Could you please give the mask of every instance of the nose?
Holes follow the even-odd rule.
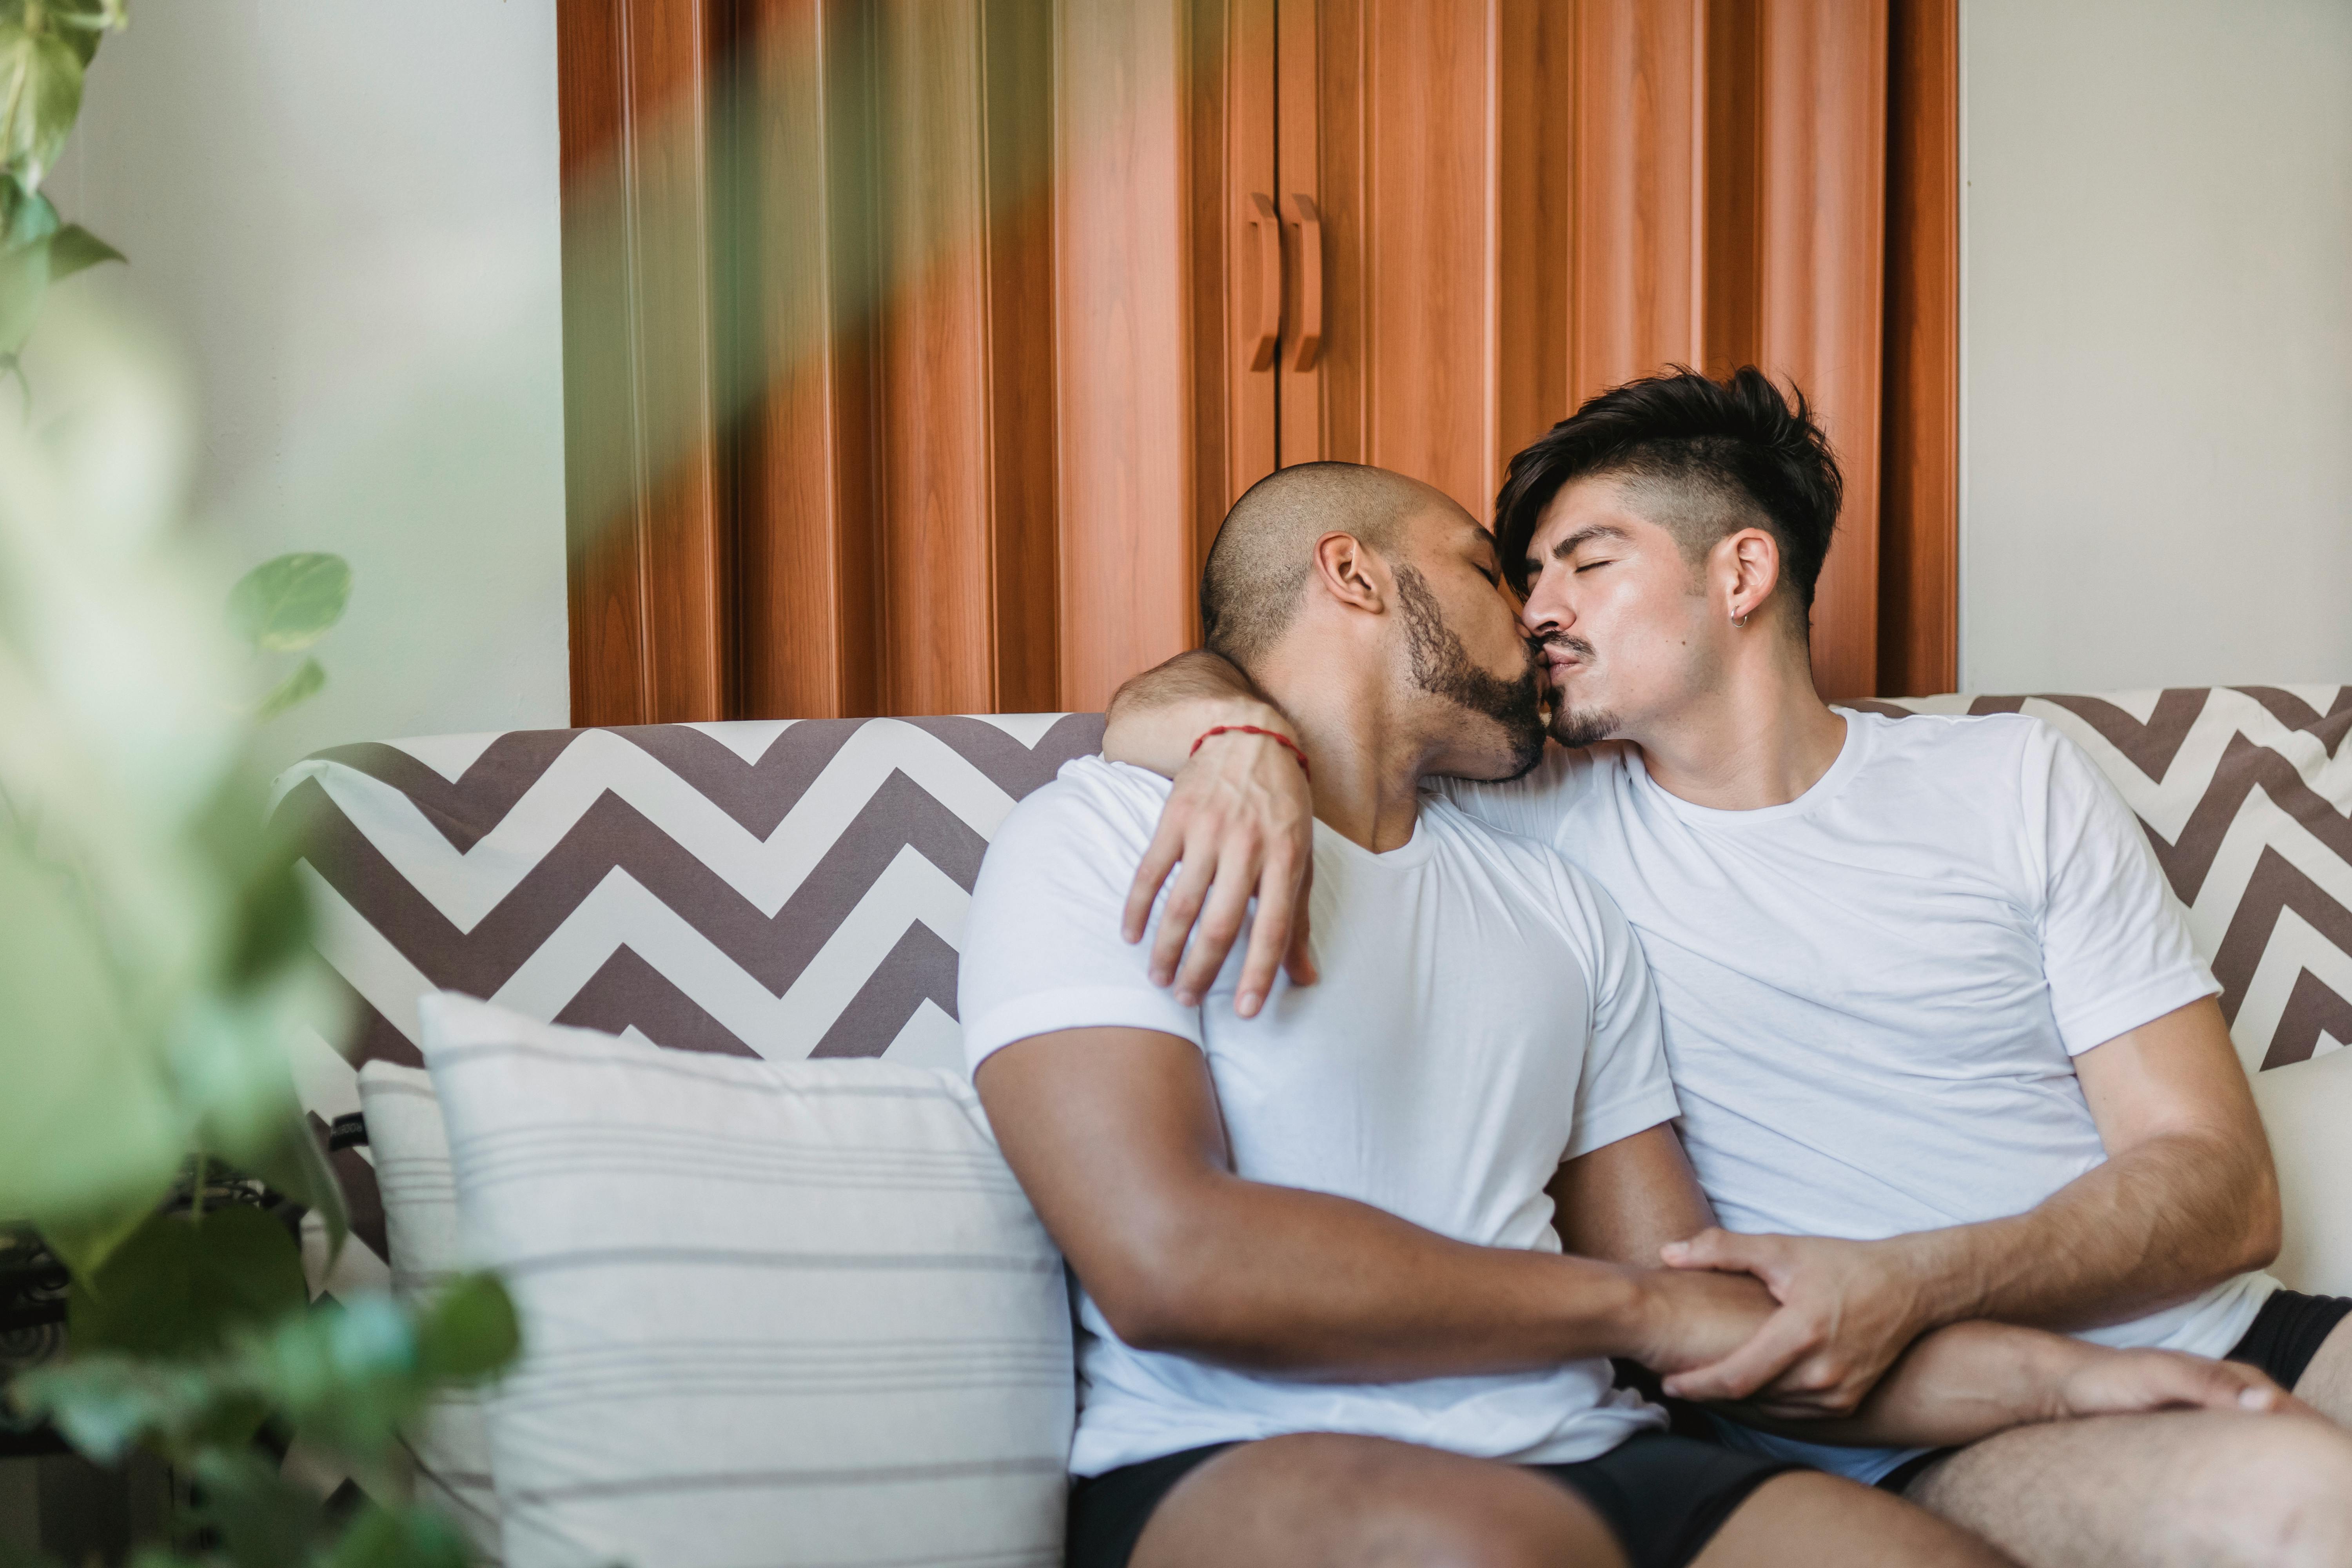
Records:
[[[1567,629],[1575,617],[1565,603],[1565,595],[1555,587],[1556,574],[1546,569],[1528,587],[1519,608],[1520,621],[1528,637],[1538,639]]]

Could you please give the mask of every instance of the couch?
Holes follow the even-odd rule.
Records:
[[[1103,721],[1096,715],[1003,715],[899,720],[752,721],[441,737],[336,748],[299,763],[278,781],[274,812],[299,836],[324,957],[349,991],[359,1026],[342,1053],[320,1041],[303,1070],[305,1100],[323,1127],[356,1111],[362,1063],[419,1064],[418,1001],[440,989],[488,999],[529,1018],[603,1031],[667,1050],[785,1060],[837,1058],[958,1070],[955,958],[969,893],[988,839],[1014,803],[1071,759],[1098,750]],[[2209,963],[2279,1161],[2288,1215],[2285,1247],[2275,1271],[2299,1289],[2352,1293],[2352,1160],[2337,1132],[2352,1100],[2352,689],[2249,687],[2033,697],[1944,697],[1856,705],[1889,713],[2018,711],[2041,716],[2081,744],[2137,813]],[[393,1264],[372,1152],[349,1135],[335,1156],[352,1198],[356,1239],[320,1286],[380,1282]]]

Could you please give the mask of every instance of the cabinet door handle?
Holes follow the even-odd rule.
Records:
[[[1299,226],[1299,253],[1302,269],[1301,320],[1293,367],[1299,372],[1312,370],[1318,357],[1324,331],[1324,264],[1321,215],[1315,201],[1307,195],[1294,194],[1290,199]]]
[[[1282,310],[1282,289],[1281,224],[1274,204],[1266,195],[1253,193],[1249,198],[1253,213],[1248,221],[1257,229],[1260,256],[1260,329],[1248,366],[1252,372],[1268,370],[1274,365],[1279,339]]]

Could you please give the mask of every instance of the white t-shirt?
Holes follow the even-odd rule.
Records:
[[[2003,1217],[2028,1210],[2106,1158],[2071,1058],[2218,989],[2198,956],[2138,823],[2078,747],[2038,720],[2019,715],[1886,717],[1843,710],[1847,737],[1833,766],[1797,801],[1752,812],[1708,809],[1675,797],[1649,778],[1639,750],[1618,742],[1573,752],[1554,746],[1533,774],[1503,785],[1446,781],[1447,794],[1484,821],[1549,841],[1612,893],[1639,934],[1658,988],[1685,1146],[1723,1225],[1730,1230],[1872,1238]],[[2176,1307],[2081,1336],[2111,1346],[2159,1346],[2219,1357],[2233,1347],[2276,1282],[2250,1273]],[[1868,1480],[1894,1468],[1902,1453],[1789,1444],[1739,1429],[1738,1437]]]
[[[1199,1008],[1184,1008],[1147,978],[1148,947],[1118,940],[1119,910],[1171,786],[1148,772],[1087,757],[1017,806],[987,851],[966,925],[958,993],[970,1065],[1024,1037],[1076,1027],[1128,1026],[1181,1037],[1205,1053],[1237,1174],[1256,1182],[1334,1194],[1377,1206],[1444,1236],[1479,1245],[1558,1252],[1547,1188],[1560,1163],[1675,1118],[1677,1110],[1659,1041],[1655,1001],[1637,942],[1611,902],[1545,845],[1500,834],[1428,796],[1408,845],[1376,856],[1318,822],[1313,902],[1321,983],[1298,990],[1279,980],[1258,1018],[1244,1022],[1232,1012],[1241,945]],[[1664,1415],[1612,1382],[1605,1360],[1576,1361],[1549,1371],[1377,1384],[1317,1383],[1263,1376],[1125,1345],[1080,1289],[1080,1410],[1070,1468],[1084,1476],[1199,1446],[1314,1430],[1374,1435],[1512,1462],[1569,1462],[1598,1456]]]

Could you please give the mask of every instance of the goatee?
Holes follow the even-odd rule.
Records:
[[[1401,606],[1408,632],[1412,673],[1415,683],[1424,690],[1493,720],[1502,728],[1507,751],[1507,771],[1495,774],[1496,779],[1515,779],[1532,770],[1542,758],[1545,736],[1538,668],[1532,646],[1528,650],[1528,668],[1517,679],[1498,676],[1475,665],[1455,631],[1448,626],[1424,577],[1412,566],[1399,565],[1395,572]]]
[[[1617,716],[1605,710],[1573,710],[1561,703],[1555,707],[1549,725],[1550,737],[1562,746],[1570,749],[1586,749],[1609,738],[1618,728]]]

